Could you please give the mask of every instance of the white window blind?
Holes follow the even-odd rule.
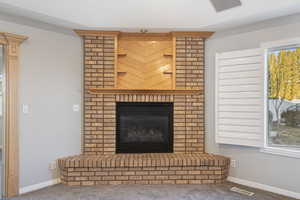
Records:
[[[248,49],[250,50],[235,51],[216,54],[216,107],[215,120],[216,126],[216,142],[218,143],[251,146],[259,147],[263,145],[264,129],[264,54],[262,49]]]

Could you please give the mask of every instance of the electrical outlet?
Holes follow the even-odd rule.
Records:
[[[27,104],[23,104],[22,106],[22,110],[23,114],[28,114],[29,112],[29,105]]]
[[[57,166],[56,162],[53,162],[49,164],[49,168],[50,170],[54,170],[58,167]]]
[[[231,160],[230,164],[232,168],[236,168],[237,164],[237,161],[235,160]]]

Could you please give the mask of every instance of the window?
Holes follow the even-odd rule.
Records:
[[[284,42],[275,43],[267,45],[265,59],[266,57],[266,64],[265,83],[266,103],[265,107],[266,117],[266,122],[265,149],[271,153],[277,153],[287,155],[298,155],[295,157],[300,157],[300,81],[300,43],[293,41],[284,43]]]
[[[228,144],[258,147],[264,152],[300,158],[300,38],[290,39],[292,40],[263,43],[260,48],[218,53],[216,54],[215,113],[215,128],[216,142],[222,144]]]

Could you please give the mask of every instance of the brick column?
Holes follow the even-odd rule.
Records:
[[[175,113],[179,113],[174,116],[176,121],[174,130],[180,132],[177,136],[184,145],[180,143],[178,146],[174,147],[175,152],[182,152],[189,153],[204,152],[204,95],[188,95],[182,96],[176,95],[175,100]],[[200,89],[204,90],[204,38],[193,36],[176,36],[176,88],[193,89]]]
[[[115,130],[111,128],[111,124],[115,123],[115,119],[114,96],[95,94],[90,94],[88,91],[89,88],[110,88],[114,87],[115,79],[114,75],[115,43],[115,36],[83,36],[84,46],[84,125],[83,148],[83,153],[88,154],[93,154],[114,153],[114,146],[112,140],[115,140],[115,136],[112,136]]]

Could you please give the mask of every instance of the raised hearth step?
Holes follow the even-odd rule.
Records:
[[[94,156],[92,155],[81,155],[63,158],[58,161],[61,172],[61,179],[62,183],[71,186],[83,186],[105,184],[210,184],[223,183],[227,179],[230,161],[227,157],[217,155],[196,153],[190,154],[158,153],[154,154],[151,153],[147,154],[123,154],[101,155]]]
[[[123,154],[101,155],[80,155],[63,158],[58,160],[59,168],[62,169],[65,167],[159,167],[182,166],[225,166],[229,164],[229,158],[222,156],[210,154],[193,153],[189,154],[160,153],[147,153],[145,154]]]

